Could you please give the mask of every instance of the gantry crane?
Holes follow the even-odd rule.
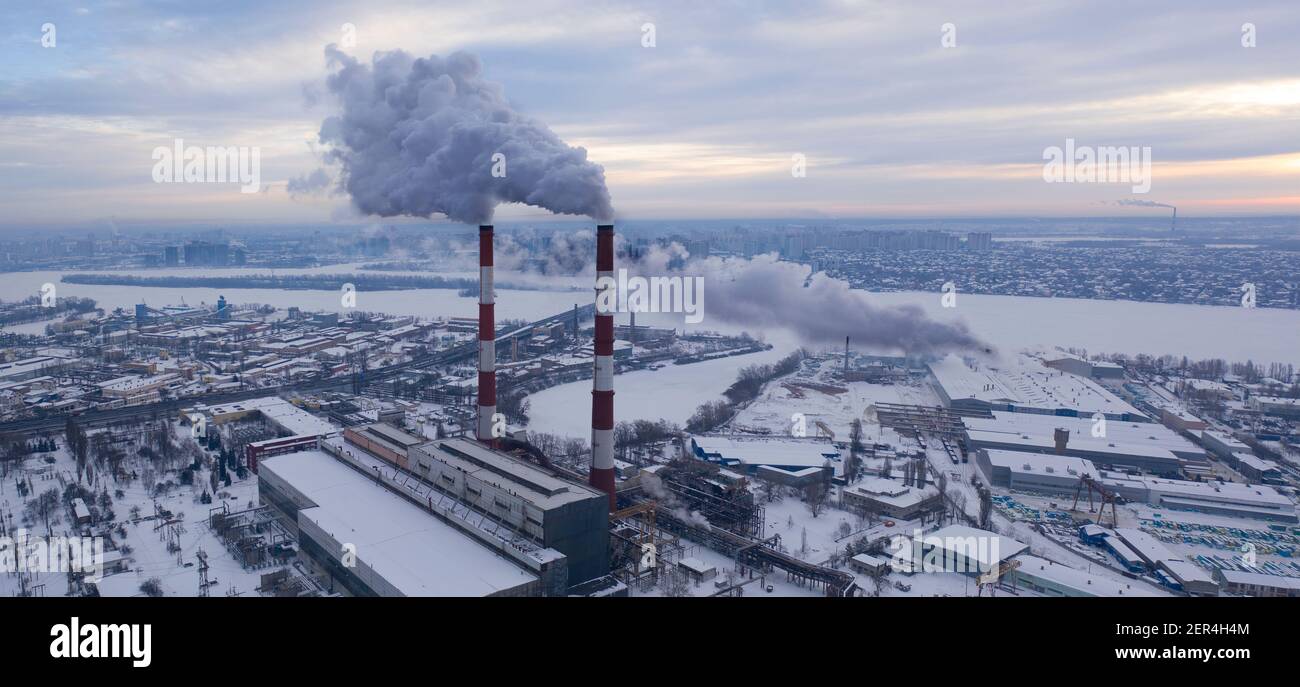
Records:
[[[1104,513],[1108,504],[1110,505],[1112,517],[1112,526],[1117,528],[1118,524],[1116,509],[1116,495],[1108,490],[1099,482],[1087,474],[1083,474],[1080,478],[1076,491],[1071,511],[1077,511],[1080,495],[1085,486],[1088,488],[1089,513],[1097,512],[1093,497],[1094,491],[1099,495],[1101,502],[1101,509],[1098,515],[1098,524],[1103,524]]]

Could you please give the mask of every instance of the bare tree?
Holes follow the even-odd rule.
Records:
[[[52,518],[57,514],[60,504],[60,496],[57,488],[50,488],[43,492],[33,499],[29,501],[26,508],[28,516],[33,520],[40,519],[48,532]]]
[[[845,472],[846,480],[850,483],[856,480],[861,467],[862,455],[865,449],[863,441],[863,433],[861,420],[856,418],[851,422],[850,435],[850,456]]]
[[[149,597],[162,597],[164,594],[161,584],[160,578],[156,577],[151,577],[140,585],[140,591]]]
[[[808,485],[804,491],[804,499],[813,517],[816,518],[821,514],[825,507],[828,491],[824,484],[819,482]]]
[[[660,577],[659,587],[666,597],[678,598],[692,596],[690,583],[684,572],[678,569],[671,569]]]

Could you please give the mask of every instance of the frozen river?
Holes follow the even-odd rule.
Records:
[[[943,308],[936,293],[899,292],[872,294],[871,299],[885,305],[916,304],[937,320],[964,320],[973,332],[1003,352],[1034,346],[1082,347],[1092,353],[1112,352],[1186,355],[1193,359],[1220,357],[1230,361],[1285,362],[1300,365],[1300,311],[1290,310],[959,294],[956,308]],[[774,344],[772,352],[620,375],[616,384],[616,411],[620,420],[664,418],[682,424],[700,403],[718,398],[742,366],[774,361],[798,346],[797,331],[750,331]],[[129,287],[61,284],[58,272],[0,273],[0,299],[13,300],[37,294],[45,282],[57,284],[59,295],[92,297],[105,309],[130,308],[141,300],[153,305],[214,303],[220,294],[233,303],[259,303],[284,308],[295,305],[307,310],[342,310],[338,293],[332,291]],[[358,309],[427,317],[476,315],[476,299],[461,297],[452,289],[358,293]],[[535,395],[531,402],[533,425],[557,433],[586,437],[589,431],[590,381],[563,385]],[[592,298],[588,290],[526,291],[499,289],[497,301],[498,318],[531,319],[560,312]],[[744,327],[710,322],[706,297],[702,328],[736,333]],[[351,271],[355,266],[341,265],[324,268],[275,271],[282,274]],[[641,318],[638,323],[682,327],[681,318]],[[260,269],[203,271],[212,275],[268,272]],[[11,331],[43,332],[43,323],[14,326]],[[500,282],[524,279],[502,273]],[[444,276],[472,276],[463,272],[445,272]]]

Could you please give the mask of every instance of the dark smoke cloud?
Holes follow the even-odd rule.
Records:
[[[809,266],[777,260],[770,256],[745,261],[711,259],[703,262],[708,266],[704,307],[704,316],[747,326],[787,328],[811,344],[842,344],[845,336],[851,336],[854,345],[918,355],[952,352],[992,352],[992,348],[973,335],[963,323],[942,323],[928,318],[921,307],[913,305],[883,307],[871,303],[864,292],[852,290],[847,282],[820,273],[814,274]]]
[[[544,124],[517,112],[507,103],[500,85],[482,79],[479,58],[465,52],[416,59],[402,51],[377,53],[369,66],[328,45],[325,52],[332,71],[326,85],[341,105],[341,113],[322,122],[320,141],[333,146],[326,159],[342,164],[341,184],[361,212],[383,216],[443,216],[473,225],[491,220],[496,205],[503,202],[524,203],[554,212],[610,220],[614,215],[602,167],[589,161],[584,148],[568,146]],[[496,152],[505,156],[506,175],[501,178],[491,176]]]

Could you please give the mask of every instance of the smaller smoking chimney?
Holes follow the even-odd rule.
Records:
[[[1063,455],[1065,452],[1068,442],[1070,434],[1069,430],[1062,428],[1056,428],[1054,432],[1055,448],[1056,453]]]
[[[844,376],[847,382],[849,366],[849,355],[850,337],[846,335],[845,342],[844,369]]]

